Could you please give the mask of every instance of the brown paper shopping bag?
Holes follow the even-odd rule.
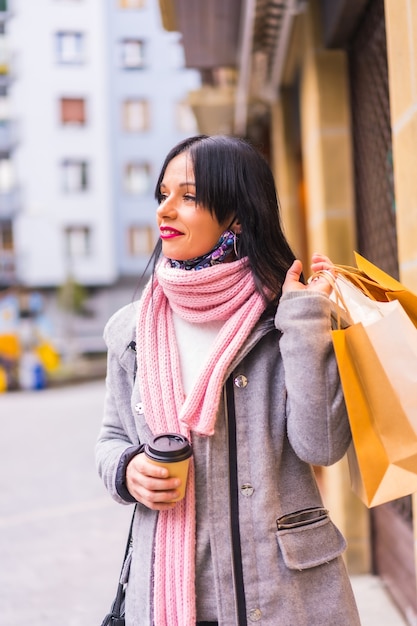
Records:
[[[343,307],[351,313],[354,323],[347,328],[331,331],[352,432],[352,444],[348,453],[348,457],[352,488],[367,506],[371,507],[412,493],[417,491],[417,330],[404,310],[399,301],[379,303],[372,300],[351,284],[350,291],[337,278],[334,290],[341,296]]]
[[[353,284],[360,288],[365,294],[378,301],[389,301],[398,300],[401,304],[415,326],[417,326],[417,295],[413,293],[400,282],[389,275],[356,252],[354,252],[357,268],[346,266],[336,266],[337,272],[345,277]]]
[[[357,323],[346,329],[332,331],[334,347],[339,368],[352,434],[352,444],[348,453],[349,466],[352,488],[367,506],[371,507],[412,493],[417,491],[417,435],[412,424],[416,420],[415,410],[406,404],[413,405],[415,399],[407,393],[401,393],[401,383],[393,384],[384,365],[384,360],[379,357],[375,349],[375,336],[379,335],[378,322],[373,327],[374,334],[372,342],[363,324]],[[386,336],[381,332],[380,338],[385,340]]]

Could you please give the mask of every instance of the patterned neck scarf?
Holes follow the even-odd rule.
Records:
[[[226,230],[221,236],[213,248],[207,253],[203,255],[189,260],[181,261],[169,259],[170,266],[173,268],[189,270],[199,270],[213,266],[224,261],[229,256],[230,256],[236,246],[237,234],[230,230]]]

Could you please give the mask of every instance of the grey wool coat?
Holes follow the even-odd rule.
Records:
[[[331,304],[326,296],[318,292],[298,291],[287,293],[281,298],[275,318],[263,316],[231,366],[227,377],[232,376],[236,421],[238,508],[245,617],[245,624],[258,623],[263,626],[355,626],[361,624],[342,556],[346,546],[344,538],[325,512],[311,513],[310,509],[323,506],[311,465],[327,466],[339,460],[347,450],[351,436],[330,334]],[[138,385],[134,383],[135,354],[128,346],[135,337],[137,305],[131,304],[117,312],[106,325],[105,336],[108,348],[108,370],[104,417],[96,452],[98,470],[109,492],[116,501],[127,504],[116,487],[120,462],[127,449],[148,441],[151,435],[142,410]],[[227,399],[223,398],[219,406],[215,434],[207,441],[207,473],[208,495],[206,504],[219,626],[239,626],[232,560],[227,422]],[[138,503],[133,528],[133,547],[126,601],[126,626],[162,626],[152,624],[152,554],[157,513]],[[288,515],[284,527],[277,528],[277,519]]]

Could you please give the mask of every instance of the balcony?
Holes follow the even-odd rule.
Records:
[[[0,220],[8,219],[12,219],[16,215],[19,210],[21,206],[21,190],[16,186],[6,191],[1,189],[0,190]]]
[[[199,132],[210,135],[219,133],[222,134],[232,134],[233,130],[234,114],[235,90],[234,86],[220,86],[216,87],[204,86],[197,90],[189,92],[187,100],[193,111],[197,121]]]
[[[158,0],[164,28],[169,31],[180,31],[182,35],[186,66],[201,70],[219,67],[235,67],[238,61],[239,37],[239,29],[242,0],[212,0],[204,2],[191,2],[187,0]]]
[[[4,250],[0,250],[0,287],[7,287],[15,285],[17,283],[16,256],[14,251]]]

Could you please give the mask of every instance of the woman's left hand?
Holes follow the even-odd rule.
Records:
[[[300,260],[295,260],[287,272],[285,280],[282,287],[282,293],[299,290],[319,291],[327,295],[330,295],[332,288],[328,280],[324,277],[316,277],[309,283],[305,285],[299,281],[302,270],[302,264]],[[316,253],[312,254],[311,273],[313,274],[322,270],[332,270],[333,264],[327,256]]]

